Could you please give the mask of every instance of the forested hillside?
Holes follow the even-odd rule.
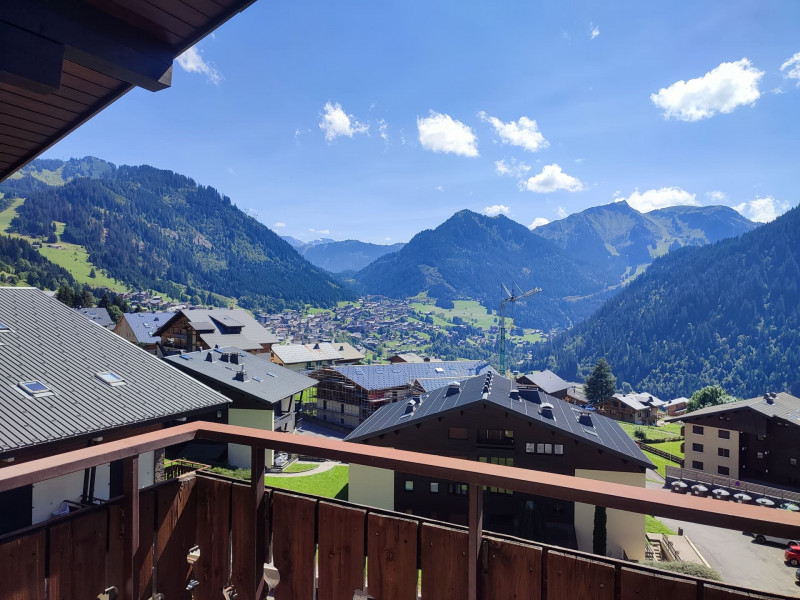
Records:
[[[767,391],[800,390],[800,209],[795,208],[778,219],[738,238],[727,239],[712,246],[681,249],[655,261],[648,270],[581,325],[543,346],[529,368],[549,367],[568,380],[581,380],[600,356],[607,358],[619,383],[628,382],[635,390],[648,391],[664,398],[686,396],[706,385],[718,384],[737,397],[753,397]]]
[[[54,231],[56,221],[65,224],[61,240],[85,247],[93,264],[106,270],[111,276],[139,289],[157,289],[170,293],[185,289],[189,297],[209,292],[236,297],[242,307],[254,309],[278,310],[303,303],[324,306],[352,297],[352,293],[301,257],[272,231],[235,207],[227,197],[182,175],[146,166],[111,166],[97,177],[75,177],[67,183],[53,187],[32,186],[11,227],[23,235],[44,236]],[[59,173],[57,165],[49,163],[50,173]]]

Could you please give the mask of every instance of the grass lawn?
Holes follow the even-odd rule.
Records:
[[[60,242],[62,248],[51,248],[44,246],[39,249],[40,254],[52,262],[63,267],[70,272],[78,283],[91,285],[97,287],[105,287],[118,292],[128,291],[127,287],[119,281],[105,276],[101,269],[93,266],[89,259],[87,251],[81,246]],[[92,279],[89,274],[94,267],[96,276]]]
[[[319,466],[317,464],[301,463],[295,462],[288,466],[284,471],[286,473],[297,473],[310,471],[315,469]]]
[[[675,427],[675,423],[657,427],[651,426],[635,425],[631,423],[621,421],[617,421],[622,428],[631,438],[636,439],[634,433],[636,429],[640,428],[645,430],[649,439],[659,439],[672,440],[680,437],[680,426]]]
[[[662,477],[666,478],[665,467],[666,465],[677,466],[676,464],[661,457],[646,451],[643,451],[647,458],[655,465],[656,469],[655,469]]]
[[[334,498],[344,500],[348,499],[347,491],[349,466],[339,465],[330,470],[308,476],[288,478],[288,477],[265,476],[265,485],[271,488],[282,489],[316,495],[321,497]]]
[[[24,203],[24,199],[18,198],[12,201],[8,208],[0,213],[0,233],[5,233],[10,226],[10,223],[13,218],[17,216],[17,208]]]
[[[654,447],[666,452],[682,458],[684,457],[684,453],[681,450],[682,441],[671,441],[669,442],[665,442],[654,444],[650,444]]]
[[[669,528],[663,523],[654,517],[646,514],[646,533],[664,534],[671,535],[677,534]]]

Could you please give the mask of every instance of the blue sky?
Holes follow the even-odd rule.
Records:
[[[674,204],[726,204],[759,221],[772,218],[800,202],[800,2],[731,1],[683,3],[619,2],[269,2],[261,0],[227,23],[176,62],[172,89],[154,93],[136,89],[47,152],[47,157],[97,156],[118,164],[148,164],[182,173],[217,189],[280,234],[308,240],[320,237],[387,243],[406,241],[420,230],[435,227],[460,209],[505,215],[529,226],[623,198],[642,211]]]

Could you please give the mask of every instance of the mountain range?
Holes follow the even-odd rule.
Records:
[[[581,380],[601,356],[607,359],[619,383],[666,398],[686,396],[706,385],[720,384],[731,394],[742,397],[755,397],[767,391],[789,391],[800,395],[800,221],[800,208],[795,208],[773,221],[743,235],[699,248],[682,248],[656,260],[648,269],[586,321],[539,348],[529,368],[550,368],[569,380]]]
[[[399,251],[405,244],[380,245],[353,240],[338,241],[324,238],[305,243],[291,236],[281,236],[311,263],[332,273],[354,272],[362,269],[375,260],[386,254]]]
[[[544,329],[567,328],[587,317],[624,284],[643,271],[656,257],[679,247],[705,244],[752,230],[756,225],[728,207],[676,207],[642,214],[623,202],[593,208],[531,231],[524,226],[502,215],[491,217],[465,210],[457,213],[437,228],[419,233],[399,252],[384,255],[354,275],[360,292],[406,298],[424,292],[433,297],[453,300],[469,298],[481,300],[488,308],[496,309],[503,295],[501,284],[515,283],[523,289],[542,287],[542,293],[515,307],[517,324]]]
[[[354,297],[352,292],[323,271],[305,260],[274,232],[237,208],[229,198],[182,175],[148,166],[115,166],[98,159],[89,158],[72,161],[35,161],[0,187],[0,193],[25,197],[10,225],[15,233],[36,238],[55,234],[58,222],[63,224],[62,240],[85,248],[93,265],[106,271],[112,277],[136,289],[156,289],[177,298],[183,295],[203,300],[210,294],[236,298],[240,306],[256,310],[280,310],[286,307],[307,304],[326,306]]]

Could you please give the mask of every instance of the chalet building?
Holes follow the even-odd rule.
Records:
[[[75,311],[94,323],[108,329],[113,329],[115,325],[106,308],[98,307],[93,307],[89,308],[82,308],[74,309]]]
[[[235,348],[230,347],[169,356],[164,359],[177,368],[232,400],[227,412],[229,424],[238,425],[270,431],[294,432],[298,413],[304,392],[317,385],[315,380],[270,362],[263,356],[254,356]],[[236,467],[251,468],[251,456],[249,447],[234,444],[228,444],[228,462]],[[266,463],[267,467],[276,466],[272,450],[266,450]]]
[[[348,436],[347,441],[563,474],[645,487],[645,471],[653,465],[616,422],[601,415],[593,414],[539,391],[516,388],[511,381],[492,372],[448,385],[415,398],[382,407]],[[580,550],[592,551],[593,506],[532,496],[491,487],[484,489],[484,524],[487,529],[565,545],[577,545]],[[351,501],[462,524],[467,522],[468,503],[465,484],[356,465],[350,465],[349,496]],[[645,546],[644,516],[608,510],[608,550],[616,556],[643,559]]]
[[[161,341],[161,337],[155,333],[164,323],[175,315],[175,311],[166,311],[164,312],[145,312],[123,313],[122,317],[112,331],[118,335],[129,341],[142,347],[152,354],[157,354],[157,348]]]
[[[666,402],[661,406],[661,410],[670,416],[677,416],[685,414],[688,403],[690,399],[685,397],[679,397]]]
[[[310,371],[336,364],[352,364],[357,363],[364,359],[364,355],[351,345],[347,343],[318,342],[313,344],[281,344],[272,346],[272,362],[294,371]]]
[[[252,354],[270,354],[272,346],[278,342],[277,337],[258,323],[248,312],[242,309],[192,309],[178,311],[161,325],[154,333],[162,338],[160,347],[165,355],[212,349],[216,347],[235,347]]]
[[[584,390],[584,384],[572,382],[574,383],[570,383],[563,400],[575,405],[584,407],[588,406],[589,402]]]
[[[654,425],[658,420],[660,407],[665,403],[654,396],[645,393],[631,394],[616,393],[612,398],[596,403],[598,412],[613,419],[628,422],[639,425]]]
[[[683,421],[685,438],[685,467],[712,474],[727,476],[733,479],[753,480],[785,486],[800,487],[800,399],[787,393],[768,393],[764,396],[700,409],[668,421]]]
[[[431,360],[429,358],[425,358],[420,356],[415,353],[399,353],[392,356],[388,359],[390,363],[394,364],[399,363],[419,363],[429,361]]]
[[[403,363],[377,365],[327,366],[312,372],[310,376],[318,381],[316,411],[317,419],[349,429],[354,429],[373,414],[380,407],[444,385],[453,380],[459,380],[485,373],[492,369],[486,361],[443,361],[441,362]]]
[[[541,391],[547,394],[564,400],[571,385],[549,370],[543,371],[537,371],[527,374],[521,376],[516,379],[517,384],[520,389],[530,389],[536,391]]]
[[[4,355],[0,384],[4,391],[0,400],[0,468],[164,428],[188,419],[224,422],[229,400],[181,373],[102,327],[86,326],[86,318],[35,288],[0,288],[0,342]],[[55,513],[64,512],[71,507],[95,504],[119,495],[122,489],[122,467],[119,461],[0,493],[0,534],[47,520]],[[152,485],[163,471],[163,451],[139,455],[139,480],[141,487]]]

